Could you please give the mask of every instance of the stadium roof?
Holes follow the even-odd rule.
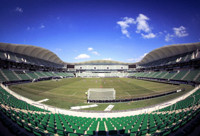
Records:
[[[20,54],[29,56],[45,60],[59,64],[63,64],[64,63],[57,55],[50,51],[46,49],[40,47],[29,45],[16,44],[4,43],[0,43],[0,50],[7,51],[15,53],[19,53]]]
[[[199,49],[200,51],[200,42],[196,43],[182,44],[169,45],[158,48],[148,53],[141,61],[134,63],[126,63],[117,61],[109,60],[95,60],[82,62],[76,63],[68,63],[64,62],[54,53],[46,49],[40,47],[29,45],[16,44],[4,43],[0,43],[0,50],[7,51],[20,54],[29,56],[45,60],[59,64],[86,65],[96,64],[97,65],[103,64],[112,65],[116,64],[119,65],[141,64],[145,64],[151,62],[161,59],[170,57],[181,54],[193,51]]]
[[[181,54],[193,51],[199,49],[200,49],[200,42],[196,43],[182,44],[169,45],[158,48],[148,53],[142,60],[137,63],[140,64],[144,64],[155,61],[161,59],[170,57]]]
[[[78,65],[87,65],[85,64],[92,65],[93,64],[94,66],[94,64],[98,65],[102,64],[113,65],[111,64],[125,65],[126,65],[130,63],[119,62],[119,61],[105,60],[91,60],[93,61],[88,61],[76,63],[73,64]]]

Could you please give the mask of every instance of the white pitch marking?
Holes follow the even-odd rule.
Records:
[[[81,106],[77,106],[71,107],[71,109],[76,110],[87,108],[97,107],[99,105],[95,104],[93,105],[89,105]]]
[[[114,106],[115,105],[110,105],[103,111],[111,111]]]
[[[131,96],[128,92],[124,92],[126,93],[130,96]]]
[[[40,103],[50,100],[48,99],[44,99],[36,102]]]
[[[71,95],[68,96],[73,96],[77,94],[77,92],[75,92]]]

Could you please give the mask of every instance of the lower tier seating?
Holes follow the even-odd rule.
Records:
[[[47,77],[55,77],[55,76],[59,77],[57,76],[61,77],[59,76],[66,77],[74,77],[74,74],[73,73],[59,72],[50,72],[38,71],[34,72],[30,71],[19,71],[19,70],[17,71],[5,69],[0,69],[0,82],[11,81],[29,80],[37,79]]]
[[[200,79],[200,69],[195,69],[197,70],[184,70],[172,71],[168,71],[152,72],[153,71],[149,72],[139,72],[131,74],[128,76],[143,77],[153,78],[164,79],[171,79],[176,80],[191,81],[198,81],[199,83]]]
[[[121,135],[119,134],[133,135],[168,135],[186,124],[197,114],[200,113],[200,107],[199,103],[200,97],[200,89],[193,94],[187,98],[183,100],[178,102],[175,107],[169,110],[169,107],[164,108],[154,112],[146,114],[142,114],[124,117],[100,118],[91,118],[72,116],[62,114],[52,113],[30,105],[23,101],[19,100],[5,91],[3,88],[0,88],[1,94],[4,94],[0,96],[1,103],[0,110],[14,122],[18,124],[22,128],[31,133],[37,136],[48,135],[54,135],[54,134],[62,136],[69,135],[69,136],[90,135]],[[7,99],[9,95],[10,99]],[[195,97],[195,99],[191,98]]]
[[[4,105],[5,106],[9,106],[11,108],[22,109],[34,111],[44,111],[48,112],[46,110],[42,109],[39,108],[29,104],[26,102],[18,99],[12,95],[10,94],[1,87],[0,88],[0,103]]]

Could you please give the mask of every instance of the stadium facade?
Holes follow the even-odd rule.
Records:
[[[50,51],[41,47],[26,45],[4,43],[0,43],[0,78],[1,86],[0,90],[1,94],[0,98],[1,102],[1,120],[9,126],[9,123],[14,124],[10,128],[15,134],[20,135],[24,134],[45,135],[57,134],[60,135],[147,135],[168,135],[177,131],[188,135],[188,131],[180,131],[179,128],[183,128],[190,120],[199,119],[200,105],[200,91],[199,87],[200,79],[200,43],[179,44],[164,46],[148,53],[141,61],[134,63],[128,63],[113,61],[99,60],[76,63],[71,63],[63,62],[57,55]],[[71,77],[126,77],[159,82],[181,84],[189,84],[195,86],[195,89],[191,91],[188,95],[177,101],[169,106],[160,107],[159,110],[155,109],[152,112],[129,116],[126,113],[116,118],[112,118],[105,113],[103,115],[99,114],[94,118],[90,118],[96,113],[89,113],[89,118],[81,117],[81,114],[71,114],[76,116],[67,115],[54,113],[39,106],[32,105],[26,101],[19,98],[17,98],[6,89],[6,85],[30,82],[35,81],[48,80],[54,78],[68,78]],[[131,114],[132,110],[127,112]],[[25,132],[20,130],[22,129],[26,130]]]

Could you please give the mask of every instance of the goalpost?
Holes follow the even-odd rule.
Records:
[[[90,88],[88,91],[88,100],[114,100],[115,98],[116,92],[114,88]]]

